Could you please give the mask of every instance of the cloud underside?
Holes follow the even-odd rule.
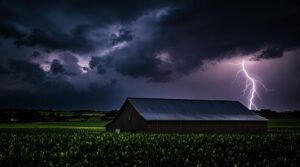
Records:
[[[203,67],[204,62],[208,60],[219,60],[237,55],[253,55],[252,60],[258,61],[268,59],[280,58],[286,51],[299,48],[299,9],[296,1],[291,0],[287,2],[275,1],[270,2],[252,1],[247,2],[233,1],[229,2],[205,1],[160,1],[144,2],[132,0],[124,2],[115,1],[103,2],[97,1],[86,3],[81,1],[67,2],[37,1],[29,5],[24,2],[0,3],[0,49],[2,54],[0,61],[0,75],[2,79],[2,92],[7,84],[23,82],[26,88],[25,84],[38,85],[41,89],[45,87],[46,83],[68,83],[63,85],[74,88],[74,91],[91,90],[91,85],[98,84],[98,87],[104,87],[116,82],[122,77],[136,78],[148,82],[170,82],[187,75],[198,69]],[[6,49],[6,44],[14,49]]]
[[[176,3],[158,7],[155,3],[149,5],[158,9],[149,9],[145,4],[145,9],[135,13],[130,13],[121,17],[117,16],[119,12],[115,8],[111,13],[115,12],[113,16],[107,18],[109,11],[95,12],[96,16],[105,19],[99,21],[94,17],[90,17],[91,22],[79,24],[80,22],[67,30],[62,30],[62,26],[72,24],[72,20],[67,20],[59,25],[54,23],[46,29],[43,25],[25,26],[27,19],[19,13],[15,13],[9,8],[3,7],[2,22],[1,35],[5,38],[12,38],[16,46],[30,47],[43,49],[49,52],[54,51],[68,51],[79,54],[92,53],[98,56],[96,50],[104,50],[125,42],[127,46],[106,54],[114,60],[110,67],[114,68],[122,74],[134,77],[145,77],[153,81],[167,81],[173,73],[187,74],[202,64],[203,60],[223,58],[228,52],[239,51],[248,54],[265,48],[260,55],[257,55],[257,59],[273,58],[280,57],[284,50],[297,47],[299,43],[299,29],[297,7],[293,6],[295,2],[291,1],[286,3],[274,2],[270,3],[242,2],[223,3],[209,2],[198,2]],[[169,53],[172,61],[172,65],[156,59],[157,54],[163,51]],[[67,17],[60,13],[60,7],[47,8],[38,2],[35,7],[51,12],[56,12],[63,18]],[[83,8],[82,11],[67,9],[72,13],[81,17],[88,17],[90,13]],[[95,69],[101,74],[106,73],[101,64]],[[36,19],[43,19],[52,18],[44,13]],[[110,30],[101,27],[113,27],[118,22],[118,28]],[[28,17],[36,13],[28,11]],[[139,4],[136,2],[132,2],[128,5]],[[4,14],[11,16],[5,18]],[[142,67],[143,70],[136,71]],[[119,20],[124,22],[119,24]],[[95,5],[103,6],[97,3]]]

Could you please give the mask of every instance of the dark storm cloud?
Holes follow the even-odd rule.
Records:
[[[16,40],[15,43],[18,46],[40,47],[47,49],[54,50],[69,50],[75,52],[84,52],[93,51],[95,46],[82,35],[86,32],[80,30],[80,33],[75,30],[74,32],[75,33],[70,35],[57,32],[45,31],[46,30],[37,29],[33,29],[30,35],[26,38]]]
[[[0,75],[4,75],[9,73],[9,71],[4,67],[0,65]]]
[[[156,82],[169,82],[180,77],[188,75],[200,68],[206,60],[217,60],[232,56],[232,53],[247,54],[255,53],[257,60],[277,58],[290,49],[299,48],[299,5],[296,0],[267,2],[263,1],[231,1],[227,2],[203,0],[199,1],[190,0],[184,1],[143,1],[139,0],[121,1],[87,1],[76,0],[71,2],[65,1],[10,1],[2,0],[0,4],[0,71],[1,77],[0,89],[1,101],[0,105],[9,104],[13,105],[16,98],[22,105],[58,107],[87,107],[112,105],[112,101],[120,100],[121,95],[114,84],[107,84],[112,78],[123,79],[123,74],[127,80],[131,77],[145,81]],[[49,104],[47,102],[42,96],[47,97]],[[34,93],[28,93],[31,88]],[[8,86],[12,90],[5,90]]]
[[[32,57],[36,58],[40,56],[41,56],[40,52],[36,51],[35,50],[32,54]]]
[[[87,34],[96,25],[100,27],[115,22],[125,22],[137,17],[146,10],[158,7],[162,5],[162,3],[157,1],[149,2],[145,2],[137,0],[121,1],[89,1],[88,3],[78,0],[67,2],[40,1],[36,0],[37,1],[16,1],[12,2],[2,1],[0,3],[1,10],[0,14],[1,36],[14,39],[17,46],[40,47],[51,50],[68,50],[76,52],[91,52],[95,47],[94,42],[87,38]],[[128,31],[124,31],[122,37],[114,39],[117,41],[129,37]],[[26,27],[26,32],[21,29],[21,27]]]
[[[282,57],[284,52],[284,50],[283,49],[278,47],[273,47],[275,48],[268,48],[262,51],[262,53],[257,56],[256,55],[256,60],[266,59],[277,58]]]
[[[158,59],[154,58],[153,57],[152,53],[149,49],[141,47],[140,50],[122,50],[122,52],[120,52],[120,55],[116,54],[115,56],[119,56],[122,58],[119,58],[116,62],[115,66],[117,71],[124,75],[128,75],[133,77],[135,78],[144,77],[153,82],[161,82],[170,80],[169,75],[173,72],[168,69],[160,69],[159,67],[160,63]],[[125,56],[121,57],[123,53]],[[148,54],[145,52],[149,51],[148,53]]]
[[[15,21],[17,16],[19,25],[31,23],[27,28],[32,30],[25,37],[14,28],[9,28],[12,32],[5,34],[13,38],[18,37],[15,42],[17,46],[40,47],[50,50],[64,50],[82,53],[91,52],[101,45],[104,45],[90,39],[88,34],[95,29],[116,22],[130,23],[149,11],[167,6],[175,6],[177,7],[169,11],[161,20],[155,21],[149,21],[150,27],[154,32],[153,37],[146,40],[147,46],[141,46],[145,52],[145,54],[149,54],[149,50],[159,51],[162,49],[168,50],[175,61],[175,70],[184,73],[188,73],[200,65],[203,60],[208,59],[213,59],[221,57],[226,53],[236,49],[239,49],[247,53],[255,51],[266,45],[275,44],[279,46],[284,50],[299,44],[299,28],[296,1],[288,1],[284,3],[280,1],[273,1],[272,3],[257,1],[242,2],[238,1],[225,2],[215,1],[200,1],[172,2],[159,3],[155,1],[146,3],[139,1],[130,1],[125,3],[116,1],[108,2],[100,2],[96,1],[91,5],[77,1],[71,4],[61,2],[56,4],[43,2],[37,1],[32,6],[37,10],[27,11],[27,5],[20,3],[11,18]],[[134,29],[130,30],[125,26],[119,30],[119,35],[112,34],[111,39],[112,45],[125,41],[131,41],[136,34]],[[67,20],[62,11],[67,11],[80,18],[86,18],[89,24],[73,23],[75,20]],[[41,21],[40,26],[27,20],[30,15]],[[51,18],[58,15],[62,15],[56,19],[63,19],[62,22],[53,22]],[[48,28],[44,26],[44,21],[49,21]],[[2,5],[7,7],[16,8],[11,5]],[[150,33],[146,29],[144,33]],[[49,11],[40,13],[42,10]],[[23,16],[25,10],[27,13]],[[105,42],[109,44],[110,40]],[[71,27],[66,29],[63,27]]]
[[[26,32],[22,29],[23,28],[13,23],[7,22],[0,22],[0,36],[7,38],[12,38],[19,39],[25,37],[26,33]]]
[[[99,64],[97,66],[97,73],[100,74],[105,74],[106,72],[106,70],[101,66],[103,65]]]
[[[91,69],[95,68],[98,64],[106,62],[104,61],[106,60],[102,57],[98,57],[92,56],[90,61],[89,62],[89,66]]]
[[[186,19],[187,21],[178,26],[179,30],[183,29],[184,33],[177,32],[177,34],[183,34],[184,36],[179,35],[179,40],[185,42],[187,38],[193,46],[184,47],[178,47],[185,44],[180,42],[174,50],[182,54],[186,53],[192,55],[192,53],[189,53],[188,47],[191,48],[190,52],[198,50],[198,56],[189,56],[185,57],[188,65],[188,62],[198,62],[204,59],[207,59],[220,57],[224,54],[235,49],[239,49],[246,53],[254,52],[269,44],[277,44],[284,50],[298,45],[298,36],[299,32],[297,29],[299,26],[297,19],[290,16],[296,16],[296,10],[292,10],[296,8],[287,2],[284,8],[281,3],[275,2],[271,4],[267,3],[259,3],[255,4],[252,0],[251,3],[240,2],[221,4],[211,4],[217,11],[210,12],[200,6],[195,8],[198,12],[191,10],[184,12],[180,15],[191,16],[200,20],[205,17],[213,20],[199,21]],[[166,19],[165,23],[168,27],[172,25],[176,27],[178,23],[172,19],[172,13],[170,20]],[[180,25],[187,25],[189,24],[193,25],[190,27]],[[277,12],[285,10],[284,14]],[[170,34],[175,36],[176,31]],[[203,11],[207,11],[204,14]]]
[[[81,67],[76,63],[78,63],[78,59],[76,57],[69,53],[63,53],[65,54],[60,54],[59,56],[61,60],[55,59],[53,60],[50,67],[50,71],[55,75],[60,74],[66,75],[73,76],[81,74],[81,71],[82,67]]]
[[[40,82],[44,79],[46,74],[45,73],[42,69],[39,64],[35,63],[33,63],[23,60],[8,59],[8,64],[11,71],[11,75],[14,77],[19,78],[26,81],[36,82]]]
[[[109,65],[110,65],[111,61],[111,58],[109,57],[98,57],[92,56],[90,61],[89,62],[89,66],[91,69],[95,69],[98,74],[105,74],[106,72],[105,67]]]
[[[126,41],[131,41],[133,38],[132,32],[131,31],[124,28],[121,28],[118,32],[117,34],[113,34],[111,38],[112,38],[112,45],[116,45],[116,44]]]
[[[113,83],[101,86],[98,86],[94,84],[90,84],[88,91],[77,91],[70,83],[64,82],[48,81],[41,84],[35,85],[39,91],[39,93],[27,91],[28,90],[9,90],[0,88],[0,107],[34,108],[63,109],[68,109],[72,110],[76,109],[97,109],[110,110],[114,106],[119,107],[122,99],[116,99],[117,92],[120,93],[118,86]]]
[[[138,20],[132,23],[143,29],[142,33],[132,28],[132,34],[137,38],[132,41],[139,44],[133,45],[129,44],[127,49],[120,50],[121,53],[113,54],[114,59],[124,58],[116,62],[116,68],[120,73],[134,77],[145,77],[153,81],[168,81],[173,73],[177,73],[177,76],[188,74],[202,65],[204,60],[208,60],[221,59],[235,52],[246,54],[254,53],[262,49],[262,54],[258,55],[257,59],[273,58],[280,57],[285,50],[299,47],[299,21],[297,1],[290,1],[283,3],[280,1],[272,1],[272,3],[257,1],[240,2],[240,1],[223,2],[211,1],[194,1],[186,3],[180,7],[154,12],[153,17],[145,16]],[[162,68],[156,56],[161,51],[169,52],[172,63],[172,67]],[[164,16],[158,17],[160,13],[166,12]],[[145,40],[142,36],[148,36]],[[269,45],[277,46],[273,48]]]
[[[13,38],[18,39],[24,37],[25,37],[26,33],[24,27],[23,27],[19,24],[18,23],[18,16],[11,10],[0,5],[0,37],[9,38]]]
[[[56,59],[55,58],[52,62],[50,69],[50,70],[54,75],[59,74],[61,74],[65,72],[65,70],[63,66],[60,62],[60,61]]]

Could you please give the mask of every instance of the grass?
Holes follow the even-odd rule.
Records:
[[[105,126],[109,121],[103,121],[98,119],[100,118],[96,118],[92,119],[87,120],[89,121],[84,121],[81,119],[71,119],[67,122],[43,122],[23,123],[0,123],[0,128],[55,128],[76,129],[92,129],[104,131],[105,129],[104,125]],[[270,119],[268,122],[268,127],[271,132],[282,131],[295,131],[299,132],[300,130],[300,119]]]
[[[82,121],[80,122],[87,121],[82,118],[72,118],[67,120],[70,122],[75,122]],[[88,122],[98,121],[102,121],[100,117],[92,117],[88,119]]]
[[[300,119],[270,119],[268,122],[268,128],[270,133],[300,133]]]
[[[91,129],[104,131],[105,129],[104,125],[108,123],[108,121],[92,120],[89,121],[79,121],[61,122],[41,122],[23,123],[0,123],[0,128],[56,128],[75,129]]]
[[[300,119],[272,119],[268,121],[268,127],[273,128],[279,128],[283,127],[282,128],[288,127],[292,128],[290,127],[298,127],[299,129],[300,125]]]
[[[44,116],[47,116],[52,113],[53,114],[59,114],[60,116],[64,116],[71,117],[75,115],[91,116],[94,117],[100,117],[104,115],[103,113],[95,113],[97,112],[93,113],[82,113],[66,112],[50,112],[40,111],[39,113]]]

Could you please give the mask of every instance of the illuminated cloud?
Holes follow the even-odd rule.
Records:
[[[111,1],[107,3],[100,1],[75,1],[71,3],[64,1],[55,2],[46,0],[42,2],[37,0],[29,4],[24,1],[10,2],[0,2],[0,105],[4,107],[11,107],[86,108],[118,108],[124,97],[131,96],[218,99],[240,100],[247,105],[245,97],[241,96],[242,87],[230,84],[236,72],[236,66],[229,66],[223,63],[239,63],[242,59],[252,60],[248,70],[265,83],[276,90],[268,94],[262,93],[263,102],[258,102],[258,106],[277,109],[300,108],[299,104],[295,99],[299,98],[299,80],[295,77],[284,78],[290,75],[298,76],[299,71],[295,66],[299,52],[299,9],[296,1],[288,1],[284,3],[280,1],[264,2],[256,0],[247,2],[193,1],[146,1],[142,3],[136,0],[122,1]],[[48,98],[47,103],[38,99]],[[273,75],[272,70],[281,75]],[[281,82],[290,79],[288,83]]]

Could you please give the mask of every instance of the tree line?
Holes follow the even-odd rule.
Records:
[[[68,121],[71,119],[76,119],[86,121],[93,117],[98,117],[102,120],[111,120],[115,117],[119,110],[102,111],[90,110],[81,110],[65,111],[53,110],[27,109],[7,108],[5,109],[0,109],[0,122],[59,122]],[[266,109],[264,109],[257,111],[253,111],[257,114],[268,119],[300,119],[300,111],[295,110],[295,111],[278,112]]]
[[[71,119],[76,119],[84,121],[86,121],[94,117],[98,117],[102,120],[109,120],[113,119],[117,112],[117,110],[106,111],[84,110],[65,111],[51,110],[28,109],[7,108],[5,109],[0,109],[0,122],[61,122],[68,121]]]

